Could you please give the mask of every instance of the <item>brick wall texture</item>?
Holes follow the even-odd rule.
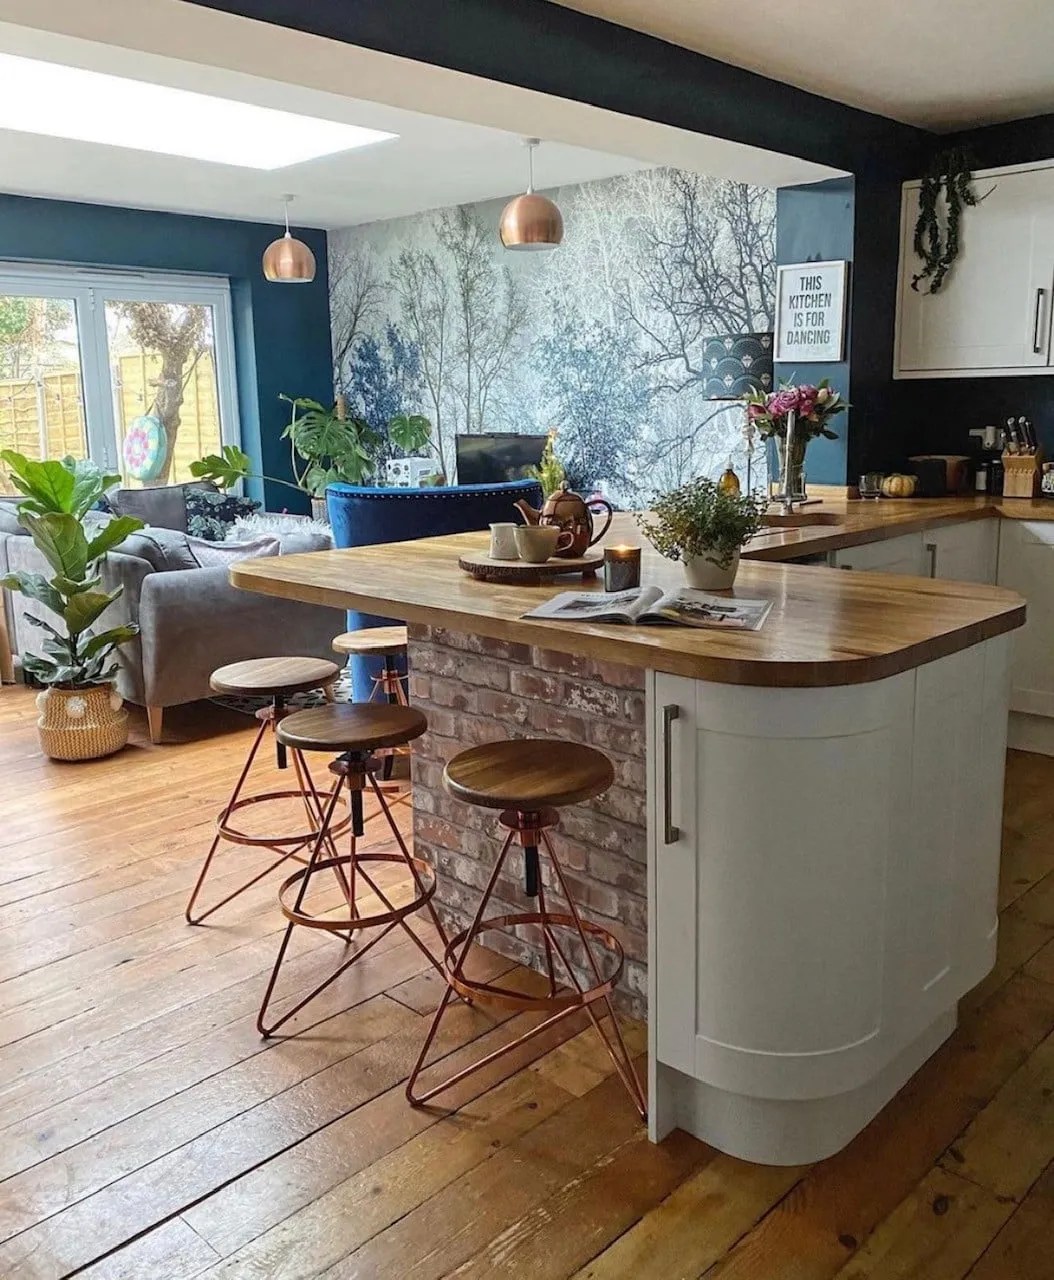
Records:
[[[561,824],[549,833],[582,913],[620,938],[627,958],[617,994],[618,1005],[638,1017],[646,1016],[646,925],[645,710],[643,670],[533,647],[412,624],[409,634],[410,700],[428,716],[430,730],[414,744],[414,849],[437,869],[436,906],[451,932],[468,927],[507,832],[498,825],[496,812],[467,805],[448,795],[441,784],[445,761],[468,746],[510,738],[549,738],[591,745],[607,754],[616,770],[613,787],[593,801],[561,810]],[[514,847],[487,914],[533,910],[535,903],[523,896],[523,855]],[[538,939],[524,929],[514,938],[488,932],[485,944],[533,968],[544,969],[544,953]],[[541,856],[550,909],[563,909],[545,854]]]

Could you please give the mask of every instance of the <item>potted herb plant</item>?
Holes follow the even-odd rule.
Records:
[[[326,519],[325,490],[334,481],[361,485],[374,476],[388,441],[406,454],[414,454],[431,444],[431,422],[422,415],[397,414],[389,421],[385,435],[374,430],[363,420],[347,416],[342,398],[330,409],[310,398],[279,396],[292,406],[292,417],[281,438],[290,440],[292,481],[260,474],[259,478],[304,492],[311,498],[313,516],[321,521]],[[222,489],[255,475],[249,456],[235,446],[225,445],[220,452],[190,463],[190,471],[196,478],[210,480]]]
[[[738,567],[742,547],[760,528],[767,500],[759,495],[743,495],[724,491],[711,479],[701,476],[654,500],[651,511],[637,515],[639,527],[661,555],[684,563],[686,579],[691,587],[707,590],[724,590],[732,587]]]
[[[79,760],[99,758],[121,749],[128,740],[128,718],[113,682],[118,666],[111,660],[117,647],[137,634],[139,628],[131,622],[97,632],[91,628],[121,593],[120,587],[110,592],[101,589],[100,563],[106,553],[144,524],[137,517],[119,516],[95,528],[85,528],[85,517],[120,477],[103,473],[94,463],[69,457],[59,461],[35,461],[7,449],[0,456],[24,499],[18,506],[19,520],[52,570],[51,577],[23,570],[4,576],[2,585],[43,605],[55,619],[28,614],[25,619],[45,633],[41,654],[23,654],[23,668],[46,689],[37,697],[39,734],[43,751],[52,759]]]

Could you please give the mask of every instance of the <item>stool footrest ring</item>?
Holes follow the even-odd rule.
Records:
[[[606,929],[583,918],[580,922],[583,931],[600,942],[603,947],[613,955],[615,961],[612,971],[598,983],[589,988],[544,996],[533,996],[489,983],[471,979],[456,973],[457,954],[469,935],[470,930],[464,930],[450,939],[444,953],[448,983],[459,996],[472,1000],[481,997],[503,1007],[519,1011],[533,1010],[555,1012],[580,1008],[609,996],[616,986],[624,965],[624,951],[618,939]],[[510,928],[519,925],[531,925],[572,930],[577,933],[578,925],[571,914],[552,912],[526,912],[491,917],[481,920],[473,936],[477,942],[486,931]]]
[[[247,833],[229,824],[232,814],[255,805],[283,800],[294,800],[303,802],[304,793],[298,790],[288,789],[242,797],[222,809],[217,816],[217,831],[224,839],[237,844],[274,848],[291,847],[296,848],[310,844],[317,838],[317,829],[292,835],[281,835],[273,836]],[[337,802],[345,809],[345,815],[330,828],[330,836],[335,838],[345,833],[349,829],[351,821],[346,798],[342,794]],[[324,794],[319,797],[324,804],[328,797]]]
[[[328,932],[339,933],[399,923],[429,902],[436,892],[436,879],[433,867],[423,860],[411,857],[410,861],[422,878],[423,890],[406,903],[366,916],[352,913],[339,918],[314,916],[302,908],[298,910],[287,901],[288,895],[309,875],[332,867],[351,872],[367,863],[393,863],[405,868],[408,860],[400,854],[363,852],[334,858],[316,859],[311,866],[302,867],[284,880],[279,891],[279,906],[286,919],[291,923]]]

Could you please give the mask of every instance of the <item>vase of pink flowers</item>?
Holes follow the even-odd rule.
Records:
[[[817,384],[783,385],[771,393],[752,392],[745,396],[749,423],[765,439],[774,439],[780,468],[780,492],[796,501],[804,499],[805,456],[809,441],[819,436],[837,440],[837,434],[828,427],[829,420],[850,407],[825,377]],[[794,426],[789,451],[787,447],[789,424],[792,414]]]

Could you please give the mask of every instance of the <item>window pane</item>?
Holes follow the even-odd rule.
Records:
[[[117,443],[117,464],[127,485],[181,483],[191,479],[190,463],[208,453],[220,451],[222,430],[217,378],[214,313],[212,306],[172,302],[107,300],[105,310]],[[134,422],[143,418],[156,419],[163,429],[166,444],[165,457],[154,466],[137,455],[139,476],[132,476],[124,456],[124,441]],[[156,433],[138,433],[139,440]]]
[[[69,299],[0,294],[0,448],[11,448],[31,458],[85,457],[87,452],[76,304]],[[15,492],[4,474],[0,474],[0,492],[8,494]]]

